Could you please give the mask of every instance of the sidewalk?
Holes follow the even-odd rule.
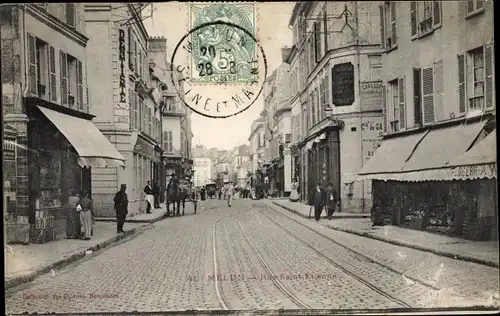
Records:
[[[481,264],[499,268],[499,246],[498,241],[479,242],[455,237],[451,237],[428,232],[420,231],[389,225],[372,227],[372,223],[370,218],[349,218],[336,217],[332,221],[320,221],[320,224],[324,225],[336,230],[354,234],[361,236],[378,240],[397,245],[433,253],[439,255],[452,258]],[[297,204],[294,210],[281,205],[284,202],[272,202],[283,208],[301,216],[307,218],[309,211],[305,212],[302,204],[289,202],[289,204]]]
[[[60,268],[80,259],[93,252],[106,247],[117,241],[125,238],[129,236],[142,233],[147,227],[142,224],[126,224],[124,228],[126,233],[116,234],[116,227],[115,223],[97,222],[94,226],[94,234],[91,240],[63,239],[50,242],[44,244],[12,245],[4,246],[5,262],[5,288],[7,289],[30,281],[41,275],[51,271],[53,269]]]
[[[304,217],[308,217],[310,212],[311,206],[304,204],[300,202],[292,202],[288,200],[273,200],[272,203],[298,215]],[[338,218],[370,218],[370,214],[364,214],[350,213],[340,212],[336,211],[333,215],[333,218],[337,219]],[[311,218],[314,218],[314,209],[311,212]],[[328,218],[324,214],[321,218]]]
[[[164,203],[161,203],[159,209],[153,209],[150,214],[145,213],[141,213],[132,215],[127,215],[125,223],[154,223],[163,219],[167,217],[166,207]],[[193,203],[190,201],[186,201],[185,206],[185,214],[190,214],[194,212]],[[112,217],[108,218],[104,217],[96,217],[96,222],[117,222],[116,218]],[[173,207],[171,204],[170,207],[171,215],[172,213]],[[181,213],[182,211],[182,205],[181,207]]]

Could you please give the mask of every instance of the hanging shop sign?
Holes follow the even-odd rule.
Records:
[[[361,111],[365,111],[382,110],[383,108],[383,85],[381,81],[376,81],[372,82],[361,82],[360,87],[360,101]]]
[[[139,137],[136,142],[135,146],[134,147],[134,152],[135,152],[148,158],[153,159],[155,158],[155,153],[154,146],[150,144],[144,140]]]
[[[179,159],[171,158],[164,158],[164,162],[167,167],[173,168],[182,167],[182,162],[180,158]]]
[[[120,91],[120,103],[126,103],[126,95],[125,91],[126,87],[126,82],[124,70],[125,58],[126,54],[125,37],[125,32],[122,28],[119,31],[119,50],[120,72],[120,79],[119,83]]]
[[[354,82],[354,65],[351,63],[344,63],[335,65],[332,69],[332,101],[335,106],[345,106],[352,105],[355,99]]]

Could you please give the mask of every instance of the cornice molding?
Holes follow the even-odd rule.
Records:
[[[35,5],[28,4],[26,7],[26,12],[41,22],[64,35],[65,36],[85,48],[89,38],[75,29],[70,27],[66,24],[57,18],[46,11],[39,8]]]

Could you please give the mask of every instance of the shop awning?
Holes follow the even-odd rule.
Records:
[[[396,180],[399,174],[402,170],[405,163],[411,155],[416,146],[424,137],[427,133],[427,131],[423,131],[418,133],[383,140],[381,146],[376,150],[375,154],[367,163],[358,174],[358,180],[367,179],[392,180]]]
[[[471,146],[476,139],[486,123],[486,121],[468,124],[464,124],[431,130],[419,144],[410,158],[405,164],[402,171],[407,172],[446,167],[451,160],[464,154]]]
[[[478,179],[483,179],[485,178],[490,179],[497,178],[496,147],[496,131],[493,131],[487,136],[463,155],[452,160],[448,163],[449,168],[446,176],[451,179],[469,180]]]
[[[80,166],[95,167],[125,167],[124,158],[92,122],[92,121],[68,115],[39,106],[38,108],[56,127],[66,138],[75,149],[78,155],[78,162]]]

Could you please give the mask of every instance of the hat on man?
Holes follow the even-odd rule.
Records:
[[[126,184],[121,184],[121,188],[127,188]]]

